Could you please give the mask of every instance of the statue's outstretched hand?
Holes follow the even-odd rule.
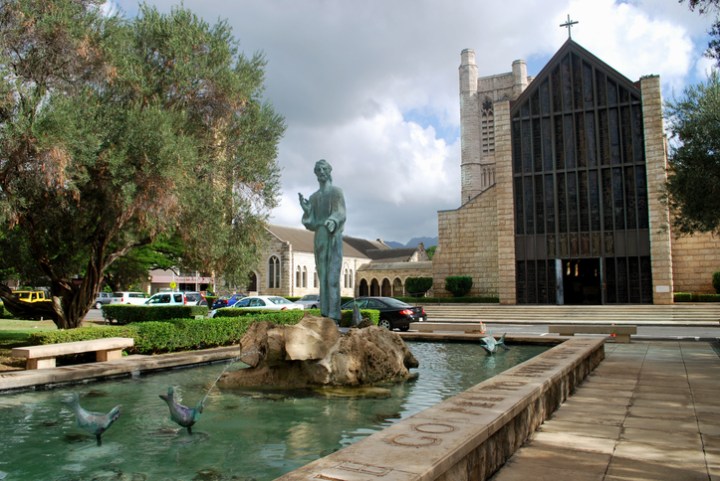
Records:
[[[303,193],[298,193],[299,199],[300,204],[303,210],[303,211],[307,212],[309,209],[309,201],[301,194]]]

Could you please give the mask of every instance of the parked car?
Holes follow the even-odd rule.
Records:
[[[49,300],[49,299],[46,295],[45,291],[37,290],[16,290],[12,292],[18,296],[19,300],[25,302],[31,303]]]
[[[219,309],[220,308],[227,307],[228,301],[228,299],[224,298],[220,298],[216,299],[211,307],[211,310]]]
[[[97,295],[93,306],[97,309],[101,309],[103,305],[111,303],[113,295],[113,293],[107,292],[99,292]]]
[[[201,305],[207,305],[207,301],[200,292],[194,291],[187,291],[183,293],[186,295],[186,300],[188,304]]]
[[[247,297],[247,295],[242,293],[236,293],[234,294],[233,294],[227,299],[226,306],[231,306],[243,298]]]
[[[111,304],[125,304],[140,305],[144,304],[147,299],[144,293],[140,292],[124,291],[112,292]]]
[[[359,309],[371,309],[380,311],[379,320],[378,325],[391,330],[396,329],[403,331],[408,331],[410,322],[422,322],[427,320],[427,316],[422,306],[413,306],[392,297],[359,297],[340,306],[342,310],[347,310],[353,309],[353,303],[357,303]]]
[[[153,295],[146,300],[144,304],[149,306],[160,305],[184,305],[189,303],[187,298],[183,292],[160,292]]]
[[[303,296],[294,303],[303,305],[306,309],[316,309],[320,307],[320,299],[319,294],[310,294]]]
[[[278,296],[250,296],[241,299],[228,307],[239,308],[243,308],[256,310],[270,310],[274,311],[295,310],[304,310],[304,306],[300,304],[294,303],[285,298]],[[210,317],[214,317],[216,313],[216,310],[212,310],[209,315]]]

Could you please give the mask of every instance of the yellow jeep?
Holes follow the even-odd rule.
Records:
[[[18,291],[13,291],[14,294],[18,296],[19,300],[30,303],[35,302],[46,301],[50,300],[45,296],[45,291],[16,290]]]

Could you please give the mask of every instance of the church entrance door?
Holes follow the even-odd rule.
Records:
[[[562,259],[562,301],[558,298],[558,302],[568,305],[591,304],[602,304],[601,287],[601,271],[599,258],[590,258],[586,259]]]

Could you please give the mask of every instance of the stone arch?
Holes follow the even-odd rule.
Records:
[[[395,296],[403,296],[404,294],[404,286],[402,280],[398,277],[397,277],[393,280],[392,289],[392,295]]]
[[[388,296],[388,297],[392,296],[392,287],[390,281],[386,278],[382,280],[382,284],[381,295],[384,296]]]
[[[358,296],[368,296],[369,294],[369,288],[368,283],[366,279],[361,279],[359,285],[358,292]]]
[[[373,278],[370,285],[370,295],[373,296],[379,296],[380,294],[380,285],[377,279]]]

